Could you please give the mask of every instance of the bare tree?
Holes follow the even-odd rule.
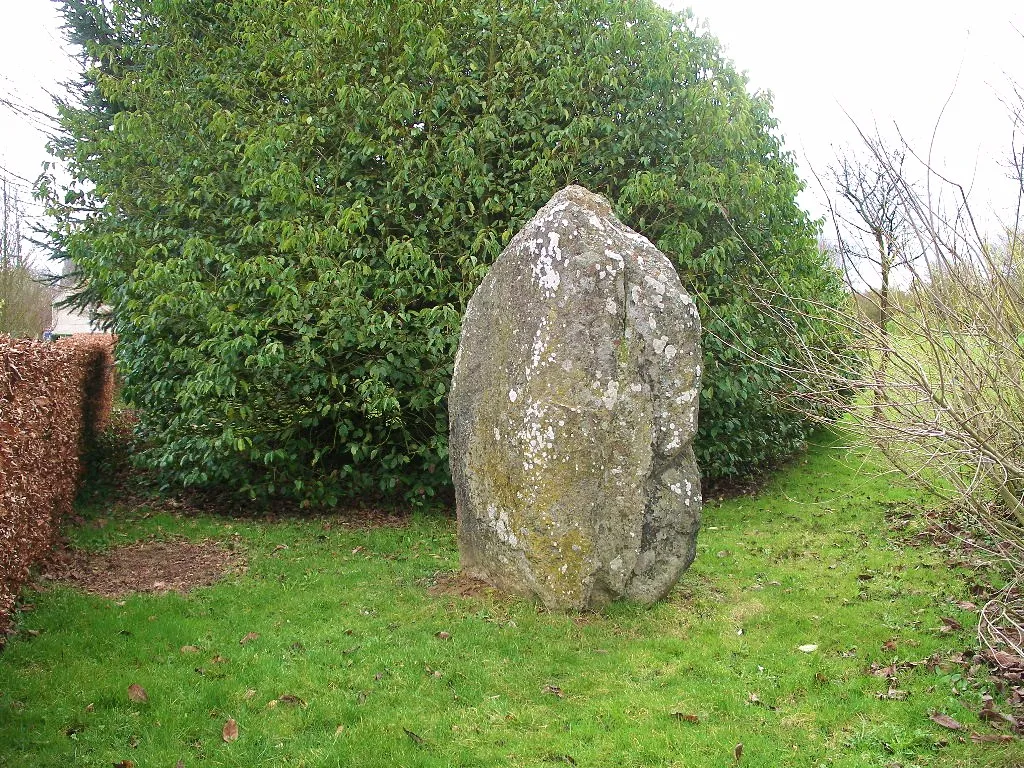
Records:
[[[829,182],[839,196],[839,201],[830,201],[836,232],[837,256],[851,286],[867,286],[877,298],[880,317],[888,317],[889,300],[894,268],[907,258],[909,232],[903,200],[905,152],[886,148],[879,140],[867,141],[868,155],[859,157],[850,152],[842,154],[829,170]]]
[[[38,337],[49,324],[51,316],[51,290],[32,272],[24,245],[22,222],[23,218],[17,191],[5,178],[0,177],[0,332],[16,336]]]
[[[24,266],[23,244],[21,226],[22,219],[17,194],[5,178],[0,178],[0,227],[0,268],[7,269],[18,266]]]
[[[874,320],[881,343],[875,357],[874,386],[876,416],[882,416],[887,368],[889,364],[888,337],[892,314],[894,279],[897,270],[917,260],[911,249],[913,231],[906,198],[914,192],[904,173],[906,154],[904,150],[891,148],[878,139],[865,139],[866,153],[859,155],[851,151],[844,152],[829,169],[828,179],[837,197],[829,196],[836,237],[836,257],[851,289],[858,299],[858,304]]]

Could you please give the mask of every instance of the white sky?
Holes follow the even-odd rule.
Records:
[[[824,214],[824,206],[809,169],[825,170],[838,149],[858,143],[852,119],[869,133],[877,129],[892,137],[896,124],[916,149],[925,154],[933,130],[938,126],[933,162],[965,185],[973,185],[972,199],[977,209],[1009,210],[1014,189],[1005,178],[1004,166],[1012,143],[1011,125],[998,96],[1009,97],[1011,77],[1024,85],[1024,1],[978,0],[968,3],[913,0],[661,0],[670,8],[690,7],[705,20],[737,67],[749,75],[753,88],[773,91],[776,114],[788,148],[796,155],[809,188],[800,201],[816,217]],[[73,75],[76,65],[64,54],[56,11],[51,0],[0,0],[4,8],[0,37],[0,93],[2,97],[49,110],[48,92]],[[0,106],[0,173],[35,180],[45,156],[45,138],[37,127]],[[939,114],[951,93],[951,100],[940,122]],[[27,213],[37,212],[30,202]]]
[[[0,0],[3,21],[0,25],[0,98],[52,113],[51,103],[47,92],[59,91],[59,82],[70,79],[76,71],[76,65],[64,52],[55,5],[49,0]],[[0,175],[16,186],[25,214],[30,218],[42,211],[31,198],[31,183],[40,175],[42,162],[46,159],[44,127],[37,119],[15,114],[0,103]]]
[[[673,9],[688,6],[706,22],[738,69],[746,72],[754,89],[770,90],[774,96],[775,113],[788,149],[795,154],[808,187],[800,201],[814,216],[824,216],[825,203],[811,169],[822,175],[841,149],[862,146],[855,124],[868,134],[879,132],[892,141],[898,140],[896,126],[917,154],[927,156],[933,132],[932,166],[970,189],[972,206],[993,229],[996,219],[988,213],[996,210],[1003,219],[1015,204],[1015,185],[1008,180],[1006,166],[1012,153],[1012,123],[1000,98],[1012,97],[1011,78],[1024,86],[1024,1],[978,0],[971,2],[904,0],[689,0],[665,0],[663,4]]]

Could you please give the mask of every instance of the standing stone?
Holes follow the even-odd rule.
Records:
[[[691,445],[697,426],[701,358],[699,316],[669,260],[642,236],[622,225],[605,199],[576,185],[558,192],[510,243],[473,295],[465,315],[450,397],[450,457],[456,492],[460,559],[464,572],[506,591],[534,595],[552,609],[595,609],[620,596],[650,604],[665,596],[694,558],[701,511],[699,472]]]

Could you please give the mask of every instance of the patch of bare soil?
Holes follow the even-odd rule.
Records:
[[[429,586],[428,591],[432,596],[442,596],[446,595],[466,598],[487,596],[496,594],[497,590],[489,583],[469,576],[461,572],[451,573],[440,572],[434,575],[433,583]]]
[[[55,551],[43,569],[43,578],[70,584],[83,591],[111,598],[119,598],[135,593],[174,593],[185,594],[198,587],[211,585],[230,574],[244,572],[246,565],[242,556],[213,541],[196,542],[180,539],[138,542],[97,553],[65,548]]]

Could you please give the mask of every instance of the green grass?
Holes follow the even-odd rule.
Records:
[[[970,573],[952,570],[937,550],[902,545],[886,527],[886,511],[923,503],[915,493],[832,445],[818,447],[775,478],[758,496],[707,504],[697,561],[666,601],[650,609],[617,603],[602,615],[556,615],[517,598],[432,596],[427,589],[435,575],[458,567],[453,518],[440,514],[415,514],[407,527],[357,530],[319,520],[268,523],[211,516],[179,517],[95,503],[83,510],[87,522],[67,532],[76,545],[95,549],[157,535],[218,539],[244,551],[250,570],[187,596],[133,596],[120,603],[61,587],[28,596],[36,610],[20,616],[22,630],[0,657],[0,766],[108,766],[128,759],[141,766],[364,766],[730,766],[736,743],[744,743],[741,766],[1021,766],[1024,750],[1019,744],[983,746],[928,720],[932,710],[948,714],[972,730],[991,732],[975,715],[988,684],[962,681],[959,669],[917,667],[899,674],[906,701],[880,700],[888,683],[865,673],[868,665],[959,652],[974,645],[974,616],[950,604],[965,597]],[[239,723],[239,740],[224,744],[220,729],[229,717]],[[939,633],[942,615],[962,620],[963,632]],[[145,687],[150,701],[135,704],[126,695],[131,683]],[[267,703],[287,694],[306,704]],[[261,636],[243,646],[238,641],[250,631]],[[672,714],[696,715],[694,723]]]

